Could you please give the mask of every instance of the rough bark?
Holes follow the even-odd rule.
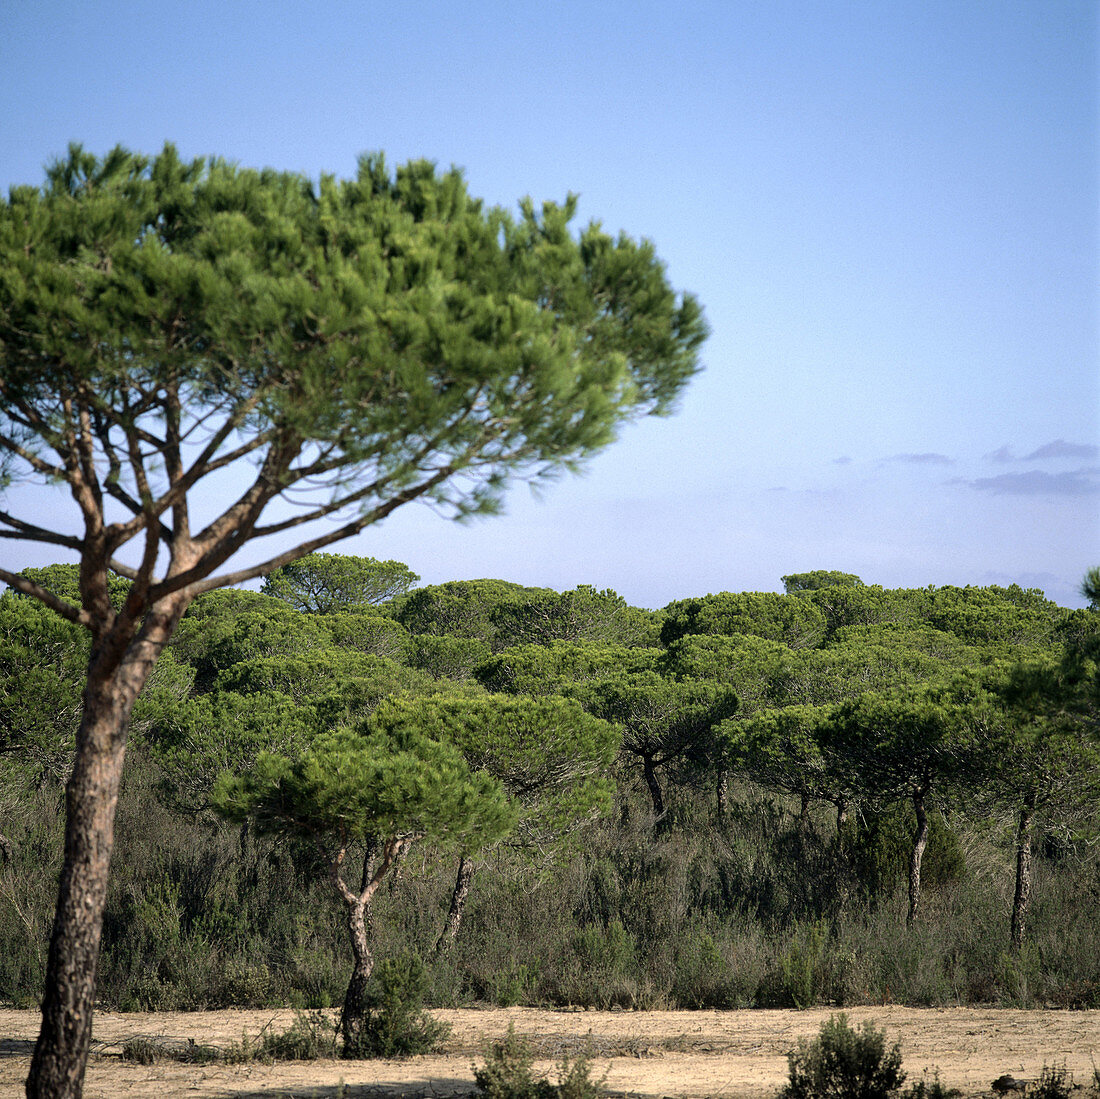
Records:
[[[367,1007],[366,991],[374,964],[374,959],[370,948],[365,917],[369,899],[357,898],[355,902],[348,905],[347,922],[354,958],[353,970],[345,996],[341,1016],[341,1031],[346,1051],[354,1051],[358,1044]]]
[[[925,802],[926,792],[922,789],[913,792],[912,801],[916,817],[916,825],[910,862],[909,879],[909,904],[906,923],[912,923],[918,915],[921,896],[921,865],[924,851],[927,844],[929,828]]]
[[[452,947],[459,931],[475,867],[473,861],[466,856],[462,856],[459,861],[456,879],[448,912],[444,926],[435,947],[435,954],[443,953]]]
[[[340,874],[347,848],[341,848],[329,865],[330,878],[347,905],[347,922],[354,958],[353,969],[345,995],[340,1024],[345,1046],[345,1055],[354,1055],[359,1044],[367,1009],[367,988],[374,964],[367,924],[367,919],[372,899],[385,875],[415,840],[417,836],[389,837],[381,846],[381,855],[369,878],[359,893],[352,892]]]
[[[1026,922],[1032,887],[1031,870],[1033,807],[1029,802],[1025,802],[1019,813],[1016,835],[1016,876],[1014,897],[1011,920],[1011,943],[1013,948],[1018,950],[1022,947],[1026,929]]]
[[[646,755],[643,759],[643,775],[650,794],[655,820],[655,828],[658,833],[664,833],[668,831],[670,826],[668,819],[662,790],[656,774],[656,764],[652,757]]]
[[[729,774],[726,769],[722,768],[718,770],[716,792],[716,814],[719,821],[723,821],[727,817],[729,808]]]
[[[150,613],[137,641],[121,651],[125,639],[108,632],[93,645],[72,774],[67,786],[65,856],[48,956],[41,1028],[26,1084],[27,1099],[79,1099],[91,1036],[97,966],[114,833],[114,821],[131,711],[162,646],[183,612],[182,600],[177,606]]]
[[[366,891],[373,876],[376,855],[378,851],[378,843],[376,837],[370,837],[365,841],[365,846],[361,884],[361,891]],[[364,907],[364,925],[368,939],[373,938],[374,928],[372,901],[368,898]]]

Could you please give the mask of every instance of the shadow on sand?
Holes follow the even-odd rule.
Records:
[[[376,1082],[365,1084],[329,1084],[313,1086],[302,1084],[291,1087],[277,1087],[260,1090],[228,1090],[219,1094],[215,1099],[454,1099],[481,1094],[469,1079],[433,1079],[421,1081],[407,1081],[398,1083]]]

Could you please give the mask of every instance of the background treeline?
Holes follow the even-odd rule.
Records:
[[[468,858],[421,843],[408,849],[372,900],[369,935],[378,958],[415,951],[426,963],[430,1001],[694,1007],[895,1001],[922,1004],[981,1002],[1100,1007],[1100,754],[1097,718],[1098,610],[1069,611],[1019,587],[885,590],[839,572],[784,577],[785,593],[725,593],[675,602],[654,613],[587,586],[563,593],[486,579],[415,588],[418,578],[400,563],[316,554],[268,578],[264,592],[219,591],[196,600],[135,709],[99,971],[100,1002],[120,1009],[339,1004],[351,965],[345,914],[314,846],[225,819],[212,809],[218,775],[249,776],[263,751],[296,759],[327,732],[384,723],[385,706],[415,706],[439,739],[451,724],[471,769],[490,772],[520,809],[506,838]],[[28,1006],[38,1001],[62,850],[64,792],[88,645],[80,630],[10,590],[0,601],[0,999]],[[38,571],[53,591],[77,593],[71,566]],[[377,853],[369,840],[347,853],[369,873]]]

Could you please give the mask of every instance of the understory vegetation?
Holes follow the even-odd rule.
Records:
[[[491,581],[427,587],[338,613],[313,613],[261,593],[222,592],[197,601],[137,709],[121,796],[98,982],[98,1002],[121,1011],[292,1005],[306,1012],[343,1003],[352,961],[347,908],[332,887],[330,858],[305,836],[216,811],[218,775],[250,776],[265,749],[293,760],[329,729],[396,729],[414,707],[428,736],[448,727],[473,773],[489,772],[515,805],[513,830],[489,848],[405,845],[381,877],[377,836],[349,837],[337,863],[357,893],[363,875],[378,877],[364,919],[375,964],[362,1039],[374,1052],[397,1053],[424,1005],[505,1004],[707,1008],[877,1003],[1100,1007],[1100,859],[1092,762],[1097,729],[1090,692],[1096,612],[1068,612],[1020,589],[929,589],[911,594],[844,584],[774,595],[707,597],[650,613],[588,588],[559,594]],[[65,761],[77,720],[82,641],[21,596],[0,596],[0,728],[4,737],[0,874],[0,999],[28,1008],[39,1001],[62,846]],[[888,773],[884,731],[867,717],[871,699],[896,703],[900,686],[949,763],[931,778],[923,801],[912,792],[927,777]],[[493,707],[509,714],[510,730],[535,713],[550,749],[543,760],[530,742],[502,747]],[[1008,737],[1055,777],[1034,790],[1009,766]],[[1029,694],[1023,667],[1063,684]],[[855,715],[862,721],[858,753],[840,743]],[[1019,907],[1020,857],[1027,849],[1029,904]],[[912,851],[926,815],[915,906]],[[336,1036],[311,1033],[304,1020],[298,1040],[311,1048]],[[615,727],[615,751],[608,756],[605,724]],[[1072,699],[1067,652],[1078,662]],[[891,736],[904,725],[892,709]]]

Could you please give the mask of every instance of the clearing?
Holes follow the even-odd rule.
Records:
[[[553,1074],[555,1060],[592,1045],[595,1080],[606,1074],[604,1090],[632,1096],[771,1097],[787,1080],[786,1054],[802,1038],[812,1038],[832,1012],[828,1009],[704,1011],[555,1011],[516,1007],[435,1011],[454,1028],[443,1053],[400,1061],[327,1061],[232,1065],[161,1062],[146,1066],[121,1061],[121,1043],[136,1036],[176,1043],[231,1044],[268,1028],[286,1029],[295,1019],[292,1010],[243,1010],[184,1013],[98,1013],[85,1087],[86,1099],[134,1097],[218,1099],[350,1099],[465,1095],[474,1091],[473,1064],[482,1062],[484,1043],[504,1035],[510,1023],[534,1044],[540,1068]],[[1035,1080],[1044,1065],[1065,1065],[1079,1083],[1089,1083],[1100,1060],[1100,1012],[979,1008],[909,1008],[891,1005],[847,1009],[852,1025],[871,1019],[902,1045],[903,1064],[911,1083],[937,1068],[943,1083],[969,1095],[989,1094],[991,1081],[1004,1074]],[[39,1020],[37,1012],[0,1009],[0,1097],[21,1097]]]

